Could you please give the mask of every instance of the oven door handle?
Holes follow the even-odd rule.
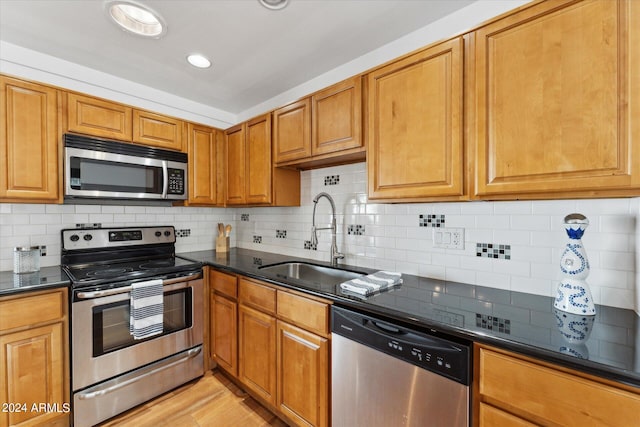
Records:
[[[101,389],[89,392],[77,394],[78,399],[85,400],[92,399],[115,391],[119,389],[142,379],[149,376],[165,370],[194,358],[196,356],[201,352],[203,346],[199,346],[186,352],[184,356],[176,360],[171,361],[167,361],[168,363],[161,365],[142,374],[114,384]]]
[[[90,299],[100,297],[115,295],[129,292],[132,290],[132,286],[125,286],[112,289],[96,291],[82,292],[78,292],[75,296],[79,299]],[[189,275],[176,278],[168,279],[163,280],[163,285],[169,285],[196,279],[201,277],[201,273],[193,273]]]

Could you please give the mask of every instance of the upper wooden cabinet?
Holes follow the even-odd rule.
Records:
[[[133,124],[132,113],[133,109],[131,107],[113,102],[70,92],[66,93],[67,113],[67,130],[69,131],[101,137],[128,141],[132,141],[132,132]]]
[[[356,76],[315,93],[309,97],[274,111],[274,120],[275,161],[279,165],[304,169],[360,161],[364,161],[366,156],[364,142],[362,135],[362,77]]]
[[[368,142],[367,148],[368,196],[373,200],[411,201],[428,200],[459,200],[463,198],[464,189],[463,110],[463,39],[459,37],[437,45],[373,71],[368,76]]]
[[[222,174],[222,140],[221,131],[205,126],[189,123],[187,127],[188,176],[189,205],[224,205],[222,185],[218,182]]]
[[[61,136],[58,123],[58,91],[53,88],[0,75],[0,200],[4,202],[61,202],[62,188],[59,143]]]
[[[186,124],[181,120],[155,113],[137,109],[119,103],[70,92],[66,92],[66,107],[67,117],[66,130],[89,135],[138,143],[149,146],[186,152],[183,141]]]
[[[183,151],[183,142],[184,122],[180,120],[151,112],[139,110],[133,110],[133,134],[132,141],[136,143],[180,151]]]
[[[226,205],[256,205],[297,206],[300,202],[300,184],[298,171],[275,168],[272,159],[271,126],[271,114],[266,114],[226,130],[226,192]]]
[[[625,196],[640,194],[640,43],[640,3],[632,0],[571,1],[542,2],[518,11],[477,30],[472,36],[474,51],[472,64],[473,96],[473,125],[469,134],[475,146],[475,196],[485,199],[496,199]]]
[[[288,161],[306,158],[311,156],[311,102],[309,97],[278,109],[273,112],[273,118],[274,158],[275,163],[280,164]]]

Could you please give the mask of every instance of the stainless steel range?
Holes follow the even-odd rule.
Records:
[[[175,231],[173,226],[62,230],[62,252],[61,263],[72,282],[71,328],[73,409],[75,426],[91,426],[191,380],[203,375],[203,294],[202,264],[175,256]],[[152,327],[137,329],[142,321],[149,321]],[[146,310],[157,310],[154,316],[144,318]],[[145,301],[154,301],[153,305],[145,306]]]

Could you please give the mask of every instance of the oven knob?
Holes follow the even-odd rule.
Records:
[[[161,237],[162,233],[159,231],[157,231],[154,233],[156,237]]]
[[[70,240],[73,242],[77,242],[79,240],[79,236],[76,234],[70,236]]]
[[[164,234],[167,238],[168,237],[171,235],[171,232],[167,230],[167,231],[164,232]]]
[[[85,241],[89,241],[92,240],[92,235],[90,234],[85,234],[83,237],[83,238]]]

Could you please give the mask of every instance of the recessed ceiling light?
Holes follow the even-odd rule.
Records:
[[[289,0],[258,0],[260,4],[267,8],[271,10],[279,10],[285,8],[288,4]]]
[[[187,61],[192,65],[198,68],[208,68],[211,66],[211,62],[207,58],[200,54],[191,54],[187,56]]]
[[[166,26],[163,19],[155,12],[144,6],[134,2],[128,1],[107,1],[106,7],[111,18],[121,27],[127,31],[141,36],[157,38],[161,37],[166,31]]]

